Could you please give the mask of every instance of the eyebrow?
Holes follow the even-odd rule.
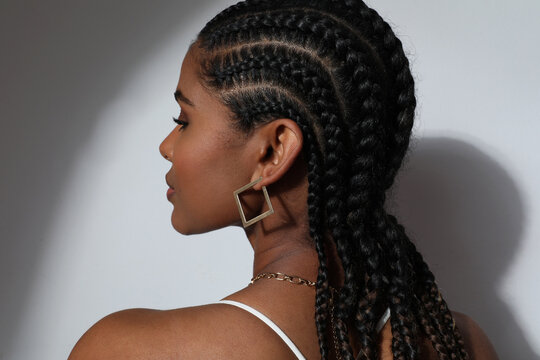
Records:
[[[177,102],[180,101],[181,101],[191,106],[195,107],[194,103],[186,97],[184,96],[180,90],[181,89],[177,89],[174,93],[174,97]]]

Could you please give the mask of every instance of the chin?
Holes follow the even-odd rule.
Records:
[[[185,219],[185,218],[180,221],[176,220],[173,216],[171,220],[172,225],[175,230],[179,233],[185,235],[189,235],[205,233],[212,230],[214,229],[201,228],[200,226],[194,226],[194,222],[190,220]]]
[[[193,223],[180,222],[176,222],[173,217],[172,222],[173,228],[179,233],[185,235],[201,234],[210,232],[212,231],[221,229],[228,226],[233,225],[233,224],[222,225],[218,224],[213,224],[213,226],[208,226],[208,224],[205,226],[194,226]],[[241,222],[238,226],[242,227]]]
[[[217,221],[210,222],[202,221],[198,221],[190,216],[186,216],[187,213],[178,211],[180,209],[173,209],[171,216],[171,223],[174,229],[179,233],[184,235],[201,234],[224,228],[232,225],[242,227],[242,222],[234,218],[235,222],[230,219],[221,219]],[[205,220],[211,220],[208,216]],[[194,215],[192,211],[189,215]]]
[[[188,225],[185,221],[178,221],[175,216],[173,210],[173,213],[171,217],[171,223],[174,229],[179,233],[184,235],[188,235],[192,234],[192,232]]]
[[[193,230],[188,227],[187,227],[185,223],[179,223],[172,219],[171,223],[174,229],[179,233],[185,235],[189,235],[193,234]]]

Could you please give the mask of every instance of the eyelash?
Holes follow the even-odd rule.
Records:
[[[178,118],[173,117],[173,121],[178,124],[183,126],[178,130],[180,130],[186,127],[188,123],[182,120],[181,120]]]

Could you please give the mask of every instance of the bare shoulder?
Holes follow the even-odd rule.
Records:
[[[498,360],[498,357],[490,340],[482,329],[472,318],[465,314],[457,311],[451,311],[457,327],[462,335],[466,350],[469,354],[471,359],[480,360]]]
[[[247,313],[223,304],[208,304],[171,310],[159,310],[138,308],[119,311],[106,316],[100,320],[84,333],[71,352],[68,360],[111,359],[119,360],[123,359],[138,360],[165,359],[222,358],[232,359],[261,358],[255,354],[276,354],[276,343],[278,350],[283,352],[283,360],[288,358],[288,348],[279,348],[279,340],[271,341],[274,334],[268,327],[262,326]],[[270,339],[270,341],[260,341],[260,339]]]
[[[157,333],[165,333],[162,329],[164,325],[163,316],[163,311],[150,309],[138,308],[123,310],[107,315],[92,326],[82,335],[72,350],[68,360],[105,359],[149,359],[147,351],[153,347],[161,347],[167,340]],[[158,332],[152,331],[158,329]]]

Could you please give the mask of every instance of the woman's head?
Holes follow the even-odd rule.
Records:
[[[238,159],[238,154],[249,154],[243,145],[260,128],[279,119],[291,119],[301,130],[305,142],[302,147],[302,162],[315,168],[345,192],[344,181],[352,181],[365,210],[384,203],[384,191],[390,187],[408,146],[415,108],[414,85],[400,42],[377,14],[360,2],[317,1],[255,1],[241,2],[221,12],[204,27],[190,47],[184,61],[178,86],[204,95],[205,107],[213,116],[206,117],[221,135],[212,145],[223,148],[220,164],[232,170],[226,159],[232,159],[225,150],[236,149],[233,159]],[[222,196],[232,205],[230,192],[244,184],[227,175],[227,180],[215,178],[227,191]],[[179,217],[191,224],[200,214],[196,211]],[[235,161],[236,169],[254,172],[246,164]],[[208,196],[219,196],[207,190],[215,187],[211,183],[203,184]],[[192,121],[185,130],[192,132],[201,121]],[[183,103],[184,115],[189,118],[191,106]],[[193,154],[198,147],[184,143],[183,150],[190,148]],[[189,191],[194,196],[200,196],[202,188]],[[218,214],[210,214],[204,209],[209,218],[219,218]],[[225,220],[215,226],[231,224]],[[191,135],[188,140],[197,141]],[[256,174],[247,178],[256,179]]]
[[[272,191],[281,195],[280,202],[286,202],[287,194],[302,181],[307,189],[305,167],[300,158],[303,140],[302,132],[297,123],[288,118],[276,117],[266,124],[260,124],[248,134],[235,126],[233,113],[213,92],[202,86],[200,79],[200,49],[196,46],[191,46],[184,59],[180,76],[175,93],[175,97],[182,109],[179,119],[175,119],[179,124],[165,139],[160,146],[161,154],[173,164],[166,176],[167,182],[174,190],[169,200],[174,204],[172,216],[172,224],[177,231],[184,234],[202,233],[232,225],[241,226],[239,214],[233,195],[233,191],[262,176],[262,181],[243,194],[241,199],[247,218],[253,218],[252,213],[260,215],[262,202],[258,193],[263,185],[272,184]],[[278,216],[283,217],[284,211]],[[305,212],[305,206],[300,208]]]
[[[414,118],[416,103],[413,77],[401,43],[387,23],[375,11],[359,0],[247,0],[230,7],[220,13],[201,30],[190,49],[192,81],[214,101],[216,114],[221,113],[226,122],[216,125],[223,130],[224,138],[214,142],[209,138],[209,152],[224,154],[235,159],[221,165],[239,172],[235,180],[207,180],[202,177],[204,171],[210,178],[219,164],[210,156],[197,163],[203,169],[196,176],[205,182],[201,189],[211,186],[207,195],[225,204],[232,191],[246,183],[232,184],[242,177],[253,180],[265,174],[253,172],[254,160],[247,156],[261,143],[252,139],[281,121],[289,130],[290,142],[301,147],[301,158],[307,173],[307,209],[310,235],[319,257],[319,272],[317,280],[316,322],[323,359],[328,353],[325,337],[329,295],[324,234],[328,233],[335,244],[345,275],[344,285],[337,300],[337,332],[343,358],[351,358],[348,328],[353,327],[359,332],[361,353],[367,359],[377,358],[375,323],[387,306],[391,309],[394,359],[413,359],[419,350],[416,341],[419,328],[429,337],[442,358],[455,354],[458,359],[467,357],[459,334],[455,331],[450,313],[439,293],[432,274],[397,220],[384,210],[385,192],[390,188],[407,152]],[[198,194],[186,195],[194,206]],[[185,151],[198,147],[178,144]],[[229,199],[230,214],[238,215]],[[285,167],[275,178],[283,176],[289,167]],[[223,221],[233,221],[234,216]]]

